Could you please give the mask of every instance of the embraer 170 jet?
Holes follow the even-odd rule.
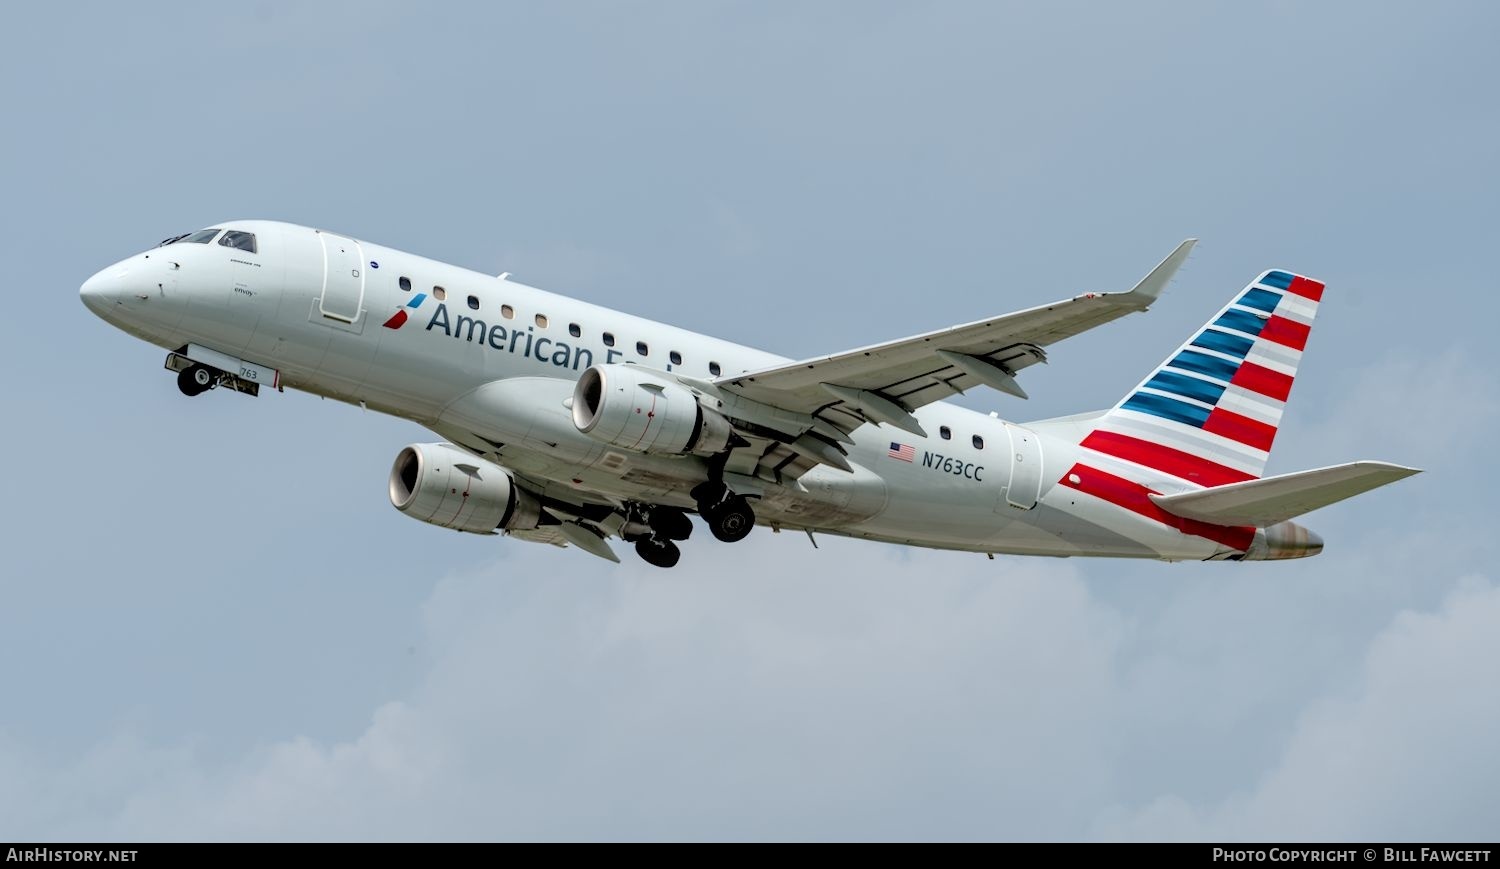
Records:
[[[285,222],[233,221],[173,238],[97,273],[80,287],[86,307],[121,330],[170,350],[165,363],[189,397],[218,387],[249,394],[294,388],[416,421],[445,440],[402,448],[389,475],[389,499],[404,514],[447,529],[567,546],[618,562],[608,540],[620,537],[651,565],[675,566],[696,512],[719,541],[739,542],[758,524],[925,547],[1023,555],[1141,557],[1168,560],[1262,560],[1306,557],[1322,551],[1322,539],[1290,519],[1418,472],[1371,460],[1270,477],[1261,477],[1325,286],[1285,270],[1264,271],[1111,409],[1019,425],[942,401],[982,385],[1025,399],[1017,376],[1060,341],[1152,305],[1195,243],[1187,240],[1128,292],[1088,293],[1018,312],[832,355],[796,361],[367,242]]]

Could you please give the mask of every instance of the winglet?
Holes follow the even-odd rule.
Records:
[[[1190,254],[1198,239],[1190,238],[1185,240],[1131,290],[1123,295],[1122,301],[1134,302],[1143,310],[1158,298]]]

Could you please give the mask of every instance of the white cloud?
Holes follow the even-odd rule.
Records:
[[[637,567],[580,595],[581,577],[525,578],[487,573],[443,582],[427,609],[434,668],[416,697],[382,708],[365,734],[351,743],[324,748],[299,741],[283,744],[202,786],[159,790],[155,800],[138,800],[118,832],[168,835],[185,827],[209,835],[284,835],[661,836],[869,834],[875,817],[892,821],[891,835],[985,830],[967,804],[990,789],[1002,797],[979,805],[1044,824],[1075,800],[1080,787],[1100,791],[1106,741],[1095,716],[1097,698],[1111,690],[1110,659],[1119,635],[1118,618],[1092,602],[1071,567],[1046,563],[1005,565],[1006,577],[980,557],[902,554],[833,540],[807,562],[822,566],[823,574],[766,577],[755,565],[783,541],[748,546],[736,567],[660,573]],[[904,825],[889,813],[891,800],[933,807]],[[551,560],[540,555],[505,565],[514,574]]]
[[[555,553],[535,551],[440,583],[425,609],[427,675],[411,695],[376,709],[364,732],[344,743],[286,739],[224,765],[123,737],[60,769],[22,760],[19,746],[0,751],[0,808],[26,836],[133,838],[540,838],[725,837],[1066,838],[1080,836],[1472,836],[1486,829],[1481,807],[1494,804],[1496,763],[1488,742],[1500,719],[1493,692],[1500,629],[1500,590],[1477,579],[1465,583],[1435,614],[1403,613],[1368,645],[1358,691],[1335,678],[1279,690],[1274,675],[1306,647],[1247,649],[1245,632],[1207,630],[1187,613],[1145,620],[1094,595],[1074,564],[906,551],[830,539],[814,554],[795,538],[757,534],[731,563],[702,560],[667,573],[636,565],[602,574],[580,556],[559,576]],[[1226,582],[1226,593],[1202,605],[1221,611],[1247,587]],[[1211,751],[1270,758],[1272,766],[1215,759]],[[1265,566],[1209,565],[1204,570],[1263,570]],[[766,571],[770,564],[798,564],[805,572]],[[1150,769],[1158,763],[1176,768],[1164,779]]]
[[[581,560],[577,576],[525,575],[557,562],[543,552],[440,584],[426,611],[431,670],[414,696],[382,707],[359,738],[329,747],[298,739],[277,744],[227,767],[198,770],[165,758],[142,769],[132,788],[113,789],[114,808],[78,804],[88,776],[31,772],[30,786],[57,796],[50,817],[32,817],[42,830],[97,829],[119,837],[607,836],[858,835],[982,835],[1024,823],[1039,834],[1064,835],[1060,822],[1084,792],[1096,799],[1106,788],[1111,740],[1098,709],[1115,703],[1111,662],[1121,634],[1121,618],[1092,600],[1071,565],[889,550],[836,540],[796,557],[815,573],[768,575],[756,565],[798,543],[759,534],[731,567],[708,565],[667,574],[640,567],[602,578]]]
[[[1402,612],[1369,646],[1357,687],[1350,692],[1337,691],[1306,709],[1278,762],[1251,789],[1204,810],[1175,795],[1162,798],[1133,813],[1112,813],[1095,830],[1103,838],[1246,840],[1480,840],[1493,833],[1500,803],[1500,757],[1493,740],[1500,722],[1500,587],[1475,577],[1462,581],[1435,613]]]

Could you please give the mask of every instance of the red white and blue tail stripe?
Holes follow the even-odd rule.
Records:
[[[1264,470],[1325,285],[1282,270],[1266,271],[1100,420],[1096,429],[1084,439],[1081,446],[1116,459],[1199,486],[1215,486],[1259,478]]]
[[[1261,478],[1325,286],[1320,282],[1274,269],[1261,275],[1100,420],[1080,444],[1084,452],[1059,483],[1190,535],[1207,538],[1239,552],[1249,551],[1257,529],[1216,525],[1173,515],[1151,499],[1151,495],[1226,485]]]

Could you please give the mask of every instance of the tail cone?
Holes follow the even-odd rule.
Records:
[[[1310,557],[1322,552],[1324,542],[1318,534],[1291,521],[1285,521],[1256,531],[1255,538],[1241,560],[1279,560]]]

